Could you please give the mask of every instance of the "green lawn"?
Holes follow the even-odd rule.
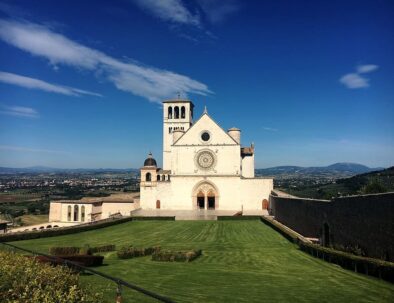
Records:
[[[118,260],[115,253],[106,253],[105,265],[97,269],[171,298],[178,302],[354,302],[394,302],[394,285],[377,279],[354,273],[310,256],[298,250],[296,246],[264,224],[257,220],[252,221],[143,221],[126,223],[98,230],[63,236],[15,242],[15,245],[47,253],[50,246],[74,246],[107,244],[145,246],[159,245],[163,248],[178,249],[202,248],[203,256],[190,263],[178,263],[156,262],[147,257],[124,260]],[[101,279],[90,276],[82,277],[107,291],[107,298],[112,302],[114,287]],[[135,297],[135,292],[127,291],[125,302],[153,301],[139,295]]]

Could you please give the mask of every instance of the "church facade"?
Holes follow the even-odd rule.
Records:
[[[254,165],[255,149],[253,144],[247,147],[241,147],[241,129],[231,128],[227,131],[223,130],[210,116],[206,110],[198,120],[193,123],[193,116],[194,104],[189,100],[169,100],[163,102],[163,168],[157,167],[157,163],[151,154],[147,157],[141,170],[140,195],[140,208],[148,210],[158,209],[171,210],[194,210],[207,209],[241,211],[248,210],[257,211],[263,208],[273,187],[273,179],[261,178],[256,178],[254,174]]]

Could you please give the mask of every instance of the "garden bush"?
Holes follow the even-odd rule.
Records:
[[[49,250],[50,255],[60,256],[59,255],[65,256],[76,255],[80,253],[80,247],[51,247]]]
[[[100,266],[103,264],[104,256],[84,255],[74,255],[70,256],[56,256],[58,257],[65,260],[71,261],[83,266],[88,267],[96,266]]]
[[[161,217],[155,216],[148,216],[140,217],[136,216],[131,218],[133,218],[133,221],[152,221],[150,220],[157,221],[175,221],[175,216],[159,216]]]
[[[32,257],[30,258],[34,258],[39,262],[52,264],[50,265],[65,265],[71,268],[76,269],[78,269],[76,267],[71,264],[64,262],[64,260],[70,261],[79,265],[87,267],[95,266],[99,266],[103,264],[104,256],[82,255],[59,255],[52,257],[40,256]]]
[[[90,249],[92,253],[109,252],[114,251],[116,250],[116,246],[114,245],[102,245],[104,246],[91,247]]]
[[[238,214],[231,216],[217,216],[217,220],[221,221],[228,220],[259,220],[260,218],[260,216],[246,215],[236,215]]]
[[[152,260],[157,261],[162,261],[173,262],[171,261],[180,262],[191,262],[202,254],[202,250],[177,251],[165,250],[164,250],[157,250],[159,251],[155,251],[152,255]]]
[[[129,247],[122,247],[117,253],[118,258],[123,259],[130,259],[130,258],[146,256],[151,255],[155,252],[160,250],[160,248],[158,247],[138,248],[136,248],[132,246],[127,246]]]
[[[33,231],[17,233],[12,233],[0,234],[0,242],[8,242],[33,239],[48,237],[51,237],[70,234],[76,233],[103,228],[135,220],[135,218],[129,217],[117,219],[107,219],[95,222],[91,222],[79,225],[66,227],[59,227],[55,229],[47,229],[36,231],[38,230]]]
[[[79,280],[79,276],[73,273],[72,270],[62,266],[53,267],[48,264],[42,264],[32,258],[27,258],[19,254],[8,252],[0,252],[0,302],[9,303],[77,303],[96,303],[103,302],[102,295],[98,293],[93,293],[81,287]]]
[[[91,247],[88,245],[83,246],[85,247],[51,247],[48,252],[52,255],[58,256],[60,255],[64,256],[83,255],[90,255],[95,253],[115,251],[117,246],[113,245],[105,245],[101,246]]]

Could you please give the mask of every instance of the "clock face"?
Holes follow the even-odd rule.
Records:
[[[201,152],[200,152],[197,157],[197,163],[200,168],[204,169],[208,169],[212,167],[214,165],[215,161],[215,157],[212,152],[206,150]]]

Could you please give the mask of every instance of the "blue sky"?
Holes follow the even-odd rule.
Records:
[[[22,167],[38,165],[71,168],[84,167],[88,168],[109,167],[116,168],[139,167],[150,150],[161,164],[162,140],[162,123],[161,100],[175,97],[178,91],[193,100],[196,106],[195,119],[199,117],[206,105],[211,116],[225,129],[235,126],[242,128],[242,145],[256,144],[256,168],[285,165],[319,166],[339,162],[357,162],[373,167],[394,165],[394,1],[312,1],[160,0],[78,1],[0,1],[0,166]]]

